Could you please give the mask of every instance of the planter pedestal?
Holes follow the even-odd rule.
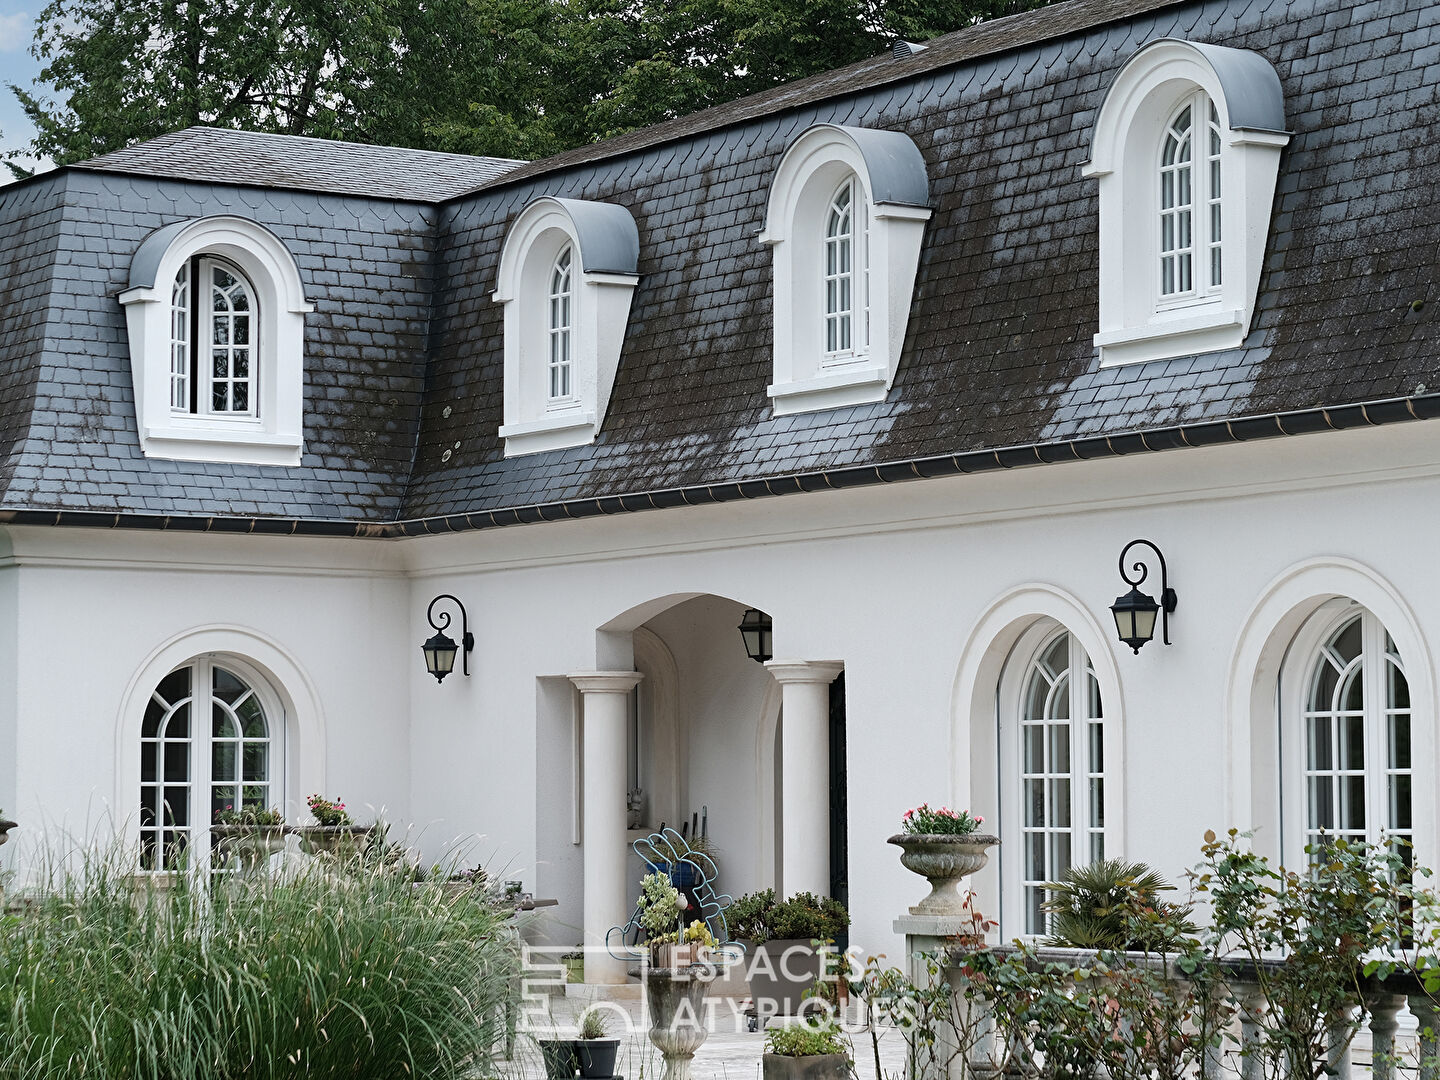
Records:
[[[300,826],[297,830],[302,848],[307,854],[316,855],[322,854],[345,860],[356,858],[364,848],[373,826],[342,825],[338,826]]]
[[[691,1080],[693,1056],[709,1035],[704,1024],[703,1001],[713,970],[702,964],[690,968],[668,969],[649,968],[642,973],[651,1020],[650,1041],[660,1051],[665,1062],[665,1069],[662,1080]]]
[[[211,835],[217,842],[219,851],[223,857],[235,856],[239,864],[241,872],[248,875],[257,873],[266,867],[271,856],[284,850],[286,834],[293,830],[288,825],[215,825],[211,827]]]

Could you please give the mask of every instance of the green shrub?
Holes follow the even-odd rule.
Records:
[[[799,893],[787,900],[777,901],[773,888],[741,897],[726,912],[728,925],[732,938],[763,944],[770,940],[806,940],[832,941],[842,935],[849,924],[849,915],[843,904],[831,898],[821,899],[810,893]]]
[[[826,1055],[849,1055],[849,1050],[842,1037],[839,1027],[832,1022],[819,1025],[801,1024],[793,1026],[772,1028],[767,1031],[766,1053],[790,1057],[804,1057]]]
[[[475,894],[452,900],[436,884],[412,885],[410,875],[356,862],[353,867],[314,864],[278,879],[222,874],[207,882],[184,876],[136,881],[132,866],[110,857],[58,878],[19,916],[6,919],[0,929],[0,1076],[17,1080],[276,1080],[280,1078],[459,1078],[488,1056],[503,1008],[513,995],[518,960],[505,913]]]

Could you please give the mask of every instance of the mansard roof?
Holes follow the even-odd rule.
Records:
[[[177,131],[76,164],[77,169],[152,177],[362,196],[405,201],[437,202],[480,187],[523,163],[510,159],[483,157],[199,126]]]
[[[906,60],[886,56],[478,181],[462,195],[413,203],[353,192],[267,190],[224,170],[169,179],[74,168],[0,193],[0,299],[13,314],[0,337],[0,520],[63,520],[95,510],[112,525],[237,519],[228,527],[346,532],[424,531],[780,493],[1440,415],[1435,286],[1440,249],[1440,8],[1427,0],[1356,4],[1343,0],[1074,0],[946,36]],[[1115,73],[1142,44],[1164,36],[1254,50],[1276,68],[1294,137],[1283,155],[1254,324],[1238,350],[1104,369],[1095,354],[1098,261],[1096,183],[1081,176],[1092,122]],[[298,469],[156,461],[139,456],[119,293],[135,250],[155,228],[208,213],[241,213],[260,221],[290,245],[317,311],[307,317],[306,454]],[[771,374],[770,252],[757,241],[773,170],[791,140],[817,122],[904,131],[927,161],[932,205],[903,355],[889,399],[870,405],[776,418],[765,393]],[[538,196],[613,202],[631,211],[640,230],[640,276],[605,425],[594,445],[506,460],[502,455],[502,312],[490,297],[507,225]]]

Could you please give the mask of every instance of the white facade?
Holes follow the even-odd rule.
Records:
[[[1415,840],[1420,861],[1434,865],[1440,829],[1430,781],[1437,763],[1436,660],[1430,642],[1440,639],[1440,577],[1432,569],[1440,452],[1431,424],[1417,423],[840,491],[401,540],[335,540],[41,527],[0,528],[0,790],[20,828],[0,856],[22,870],[39,837],[96,830],[107,817],[133,828],[138,801],[138,724],[144,701],[161,676],[197,655],[239,656],[268,677],[286,712],[285,806],[293,821],[316,790],[408,828],[427,857],[439,858],[456,837],[482,837],[473,850],[539,895],[559,897],[547,931],[565,945],[612,916],[586,906],[587,856],[605,854],[607,907],[617,905],[614,858],[627,859],[613,806],[602,838],[584,818],[581,791],[621,790],[618,776],[583,773],[628,768],[626,746],[587,745],[578,723],[583,672],[639,672],[646,734],[640,767],[651,826],[708,805],[724,890],[734,895],[776,883],[777,870],[814,876],[785,845],[802,812],[827,821],[796,769],[775,764],[776,729],[789,688],[745,655],[736,624],[747,606],[773,615],[777,659],[844,665],[847,718],[849,881],[854,943],[898,956],[891,924],[924,890],[885,843],[904,810],[923,801],[968,807],[999,827],[1001,858],[979,878],[981,908],[1018,934],[1016,777],[1002,774],[996,710],[1014,710],[1014,644],[1044,617],[1070,630],[1093,663],[1105,708],[1108,854],[1148,861],[1174,880],[1195,860],[1204,830],[1258,827],[1257,847],[1297,860],[1298,817],[1279,813],[1282,772],[1294,797],[1295,763],[1282,767],[1276,703],[1300,709],[1292,678],[1276,692],[1290,646],[1315,610],[1338,597],[1365,606],[1389,632],[1406,668],[1413,718]],[[1179,600],[1168,648],[1157,640],[1135,655],[1117,641],[1107,607],[1125,588],[1115,566],[1121,547],[1142,535],[1162,547]],[[469,679],[457,672],[437,687],[420,662],[427,602],[447,591],[465,602],[476,637]],[[640,867],[632,854],[618,881],[632,889]]]

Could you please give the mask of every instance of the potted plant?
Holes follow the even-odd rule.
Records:
[[[243,872],[253,872],[267,863],[270,856],[283,850],[286,833],[290,831],[278,809],[252,805],[235,809],[233,804],[227,804],[224,809],[216,813],[210,834],[215,838],[222,857],[236,857]]]
[[[307,800],[307,804],[316,821],[314,826],[303,826],[298,829],[303,849],[310,854],[325,854],[345,858],[356,856],[371,831],[371,826],[359,826],[354,823],[343,802],[327,799],[318,794],[312,794]]]
[[[1190,908],[1165,901],[1158,894],[1175,888],[1147,863],[1110,859],[1091,864],[1071,867],[1058,881],[1044,884],[1049,897],[1042,908],[1051,915],[1048,944],[1061,947],[1111,950],[1170,951],[1176,932],[1194,933],[1196,928],[1189,921]]]
[[[672,967],[673,958],[666,948],[678,944],[681,933],[681,921],[685,908],[685,901],[666,873],[657,870],[642,878],[638,907],[638,923],[644,931],[651,950],[651,963],[657,967]]]
[[[817,1025],[801,1024],[768,1031],[765,1052],[762,1059],[764,1080],[847,1080],[851,1073],[851,1058],[837,1025],[833,1021]]]
[[[649,937],[654,965],[664,968],[680,968],[695,964],[712,964],[711,953],[718,943],[707,925],[702,920],[694,920],[682,932],[675,930]]]
[[[931,892],[917,905],[911,907],[910,912],[917,915],[960,916],[966,913],[965,897],[958,892],[958,884],[965,877],[981,869],[988,862],[987,848],[1000,844],[998,836],[978,832],[984,817],[943,807],[934,810],[926,803],[903,814],[902,832],[890,837],[887,842],[902,847],[901,863],[908,869],[927,878],[931,885]]]
[[[547,1080],[571,1080],[576,1076],[578,1069],[578,1061],[576,1051],[576,1041],[556,1039],[538,1039]]]
[[[843,934],[849,924],[849,914],[839,901],[802,892],[780,901],[770,889],[740,897],[727,913],[732,936],[747,943],[747,979],[756,1017],[762,1023],[775,1015],[795,1016],[804,1011],[806,994],[825,973],[826,947]]]
[[[607,1038],[607,1022],[603,1006],[592,1005],[580,1015],[578,1029],[578,1037],[574,1045],[580,1076],[591,1080],[613,1077],[620,1040]]]

